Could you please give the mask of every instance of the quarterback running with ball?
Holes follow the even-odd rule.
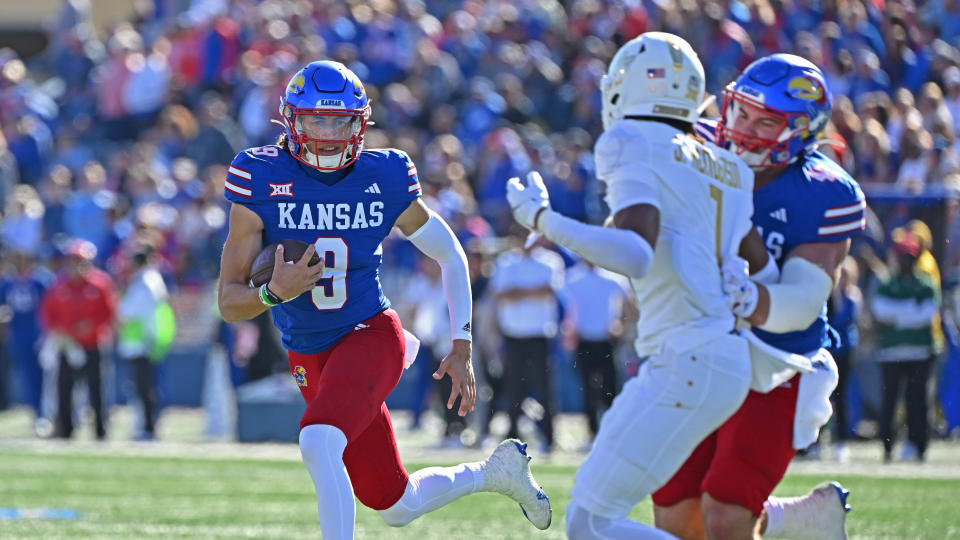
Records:
[[[704,69],[689,43],[672,34],[650,32],[629,41],[616,53],[601,83],[604,131],[594,145],[597,176],[605,183],[612,227],[593,226],[572,220],[550,210],[547,191],[538,173],[528,173],[525,183],[514,177],[507,184],[507,196],[517,222],[597,265],[630,277],[641,313],[636,348],[639,355],[648,357],[638,376],[628,381],[602,420],[593,448],[577,473],[566,517],[566,533],[570,539],[671,539],[672,535],[626,518],[633,507],[671,478],[699,443],[739,409],[751,384],[751,363],[746,339],[734,334],[735,318],[724,296],[721,261],[734,258],[751,230],[753,171],[736,155],[696,136],[694,128],[704,96]],[[757,267],[776,271],[763,249]]]
[[[221,261],[219,308],[225,321],[249,320],[269,308],[288,354],[290,370],[306,402],[299,439],[301,455],[315,486],[320,527],[324,540],[341,540],[354,538],[355,496],[365,505],[377,511],[388,525],[401,526],[464,495],[481,491],[498,492],[518,501],[525,516],[540,530],[550,526],[550,502],[531,476],[525,445],[515,440],[504,441],[487,461],[424,469],[409,475],[401,463],[385,398],[396,387],[404,367],[405,337],[399,320],[382,291],[379,279],[383,241],[395,225],[421,252],[439,262],[450,314],[453,348],[433,377],[450,376],[453,382],[448,409],[460,394],[460,416],[473,409],[476,394],[471,356],[471,293],[465,253],[447,224],[423,204],[417,170],[408,156],[399,150],[363,150],[363,140],[370,113],[367,95],[358,77],[339,62],[311,62],[292,77],[282,98],[280,111],[286,131],[279,144],[250,149],[238,154],[229,168],[224,192],[231,204],[229,230]],[[272,278],[258,289],[247,285],[252,264],[264,245],[292,238],[310,244],[300,261],[287,265],[281,245],[276,252]],[[309,264],[315,252],[321,261]]]

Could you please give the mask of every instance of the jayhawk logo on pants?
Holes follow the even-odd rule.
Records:
[[[305,387],[307,386],[306,375],[306,369],[300,365],[294,367],[294,376],[298,386]]]

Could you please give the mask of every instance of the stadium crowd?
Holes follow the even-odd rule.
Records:
[[[477,306],[477,354],[494,391],[503,372],[494,292],[496,255],[518,238],[504,196],[504,179],[535,169],[543,172],[555,209],[576,219],[599,223],[607,214],[593,170],[592,143],[602,130],[598,82],[617,46],[641,32],[659,29],[686,37],[702,57],[709,92],[716,94],[755,58],[777,52],[799,53],[824,69],[835,98],[832,123],[826,135],[837,158],[865,188],[903,194],[960,189],[960,3],[948,0],[922,2],[841,0],[515,0],[511,1],[159,0],[137,2],[138,14],[104,28],[93,27],[90,0],[66,0],[59,15],[49,24],[49,47],[40,55],[22,59],[11,49],[0,50],[0,239],[5,252],[52,267],[73,239],[84,239],[96,246],[95,262],[124,286],[132,254],[147,245],[160,255],[158,267],[174,296],[209,289],[215,281],[228,210],[222,195],[226,166],[244,148],[273,143],[281,130],[272,121],[289,75],[311,60],[328,58],[343,62],[367,84],[375,125],[367,131],[366,147],[400,147],[417,163],[424,194],[452,225],[470,253]],[[398,237],[384,246],[386,292],[438,357],[443,357],[445,316],[429,291],[439,289],[438,274]],[[860,253],[860,286],[870,291],[895,222],[873,220],[866,252]],[[947,251],[939,263],[946,285],[960,260],[960,219],[947,224]],[[544,329],[541,337],[573,336],[576,322]],[[552,300],[566,295],[561,277]],[[576,350],[575,339],[563,339],[566,349]],[[569,254],[561,252],[567,267],[575,264]]]

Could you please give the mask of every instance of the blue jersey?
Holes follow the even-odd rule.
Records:
[[[279,146],[267,146],[243,151],[232,161],[225,183],[225,196],[230,201],[247,207],[260,217],[264,226],[262,242],[264,246],[283,239],[295,239],[314,244],[325,265],[324,277],[311,292],[271,309],[274,322],[282,333],[282,342],[287,349],[302,353],[313,353],[326,350],[361,322],[388,308],[390,303],[383,293],[379,279],[382,256],[382,242],[390,232],[397,218],[421,192],[416,170],[411,160],[404,152],[396,150],[365,150],[353,165],[341,171],[322,173],[302,164]]]
[[[49,286],[50,282],[49,278],[41,273],[33,272],[27,276],[11,275],[0,280],[0,304],[8,306],[12,313],[10,324],[10,335],[12,341],[24,341],[31,344],[39,337],[41,330],[39,319],[39,307],[41,299]]]
[[[810,152],[801,156],[786,168],[776,179],[754,191],[754,213],[752,221],[763,239],[768,251],[781,269],[785,259],[800,244],[838,242],[857,236],[865,227],[866,205],[864,195],[856,181],[839,165],[819,152]],[[825,303],[817,320],[805,330],[780,334],[776,334],[753,328],[754,333],[764,341],[780,349],[799,354],[806,354],[819,348],[833,345],[837,335],[827,323],[827,308]],[[698,133],[711,140],[716,121],[701,120],[697,127]]]

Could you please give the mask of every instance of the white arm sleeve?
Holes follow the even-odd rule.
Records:
[[[780,281],[774,284],[765,285],[770,297],[769,313],[766,322],[759,327],[767,332],[784,333],[806,329],[816,320],[833,287],[833,280],[822,268],[800,257],[794,257],[787,260],[782,269]]]
[[[758,283],[765,284],[776,284],[780,277],[780,271],[773,256],[768,256],[768,261],[766,265],[758,271],[750,276],[751,279]]]
[[[543,233],[550,240],[575,252],[595,265],[626,276],[639,279],[646,275],[654,255],[653,249],[643,237],[632,231],[586,224],[563,216],[547,208],[540,218],[540,226]]]
[[[426,223],[413,233],[408,238],[421,252],[438,262],[442,271],[442,279],[447,300],[450,319],[452,339],[471,340],[472,296],[466,254],[453,232],[443,219],[431,211],[430,216]]]

